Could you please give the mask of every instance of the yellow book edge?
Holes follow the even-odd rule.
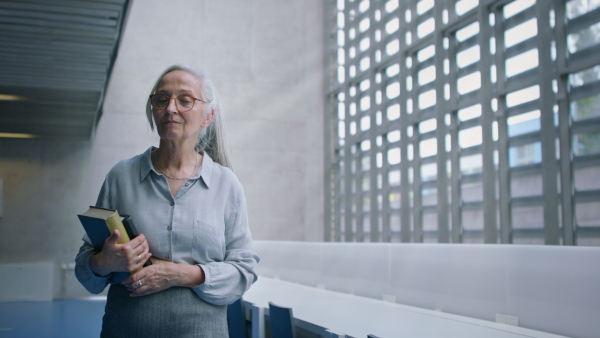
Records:
[[[106,219],[106,223],[112,235],[115,230],[119,230],[120,236],[117,242],[119,244],[125,244],[130,242],[130,238],[125,228],[120,216],[116,210],[115,213]],[[133,273],[143,270],[143,266],[130,272]]]
[[[120,237],[117,242],[119,244],[125,244],[131,241],[130,240],[130,239],[125,228],[120,216],[116,210],[115,213],[108,218],[106,220],[107,227],[108,227],[111,233],[111,235],[113,234],[115,230],[119,230],[120,234]]]

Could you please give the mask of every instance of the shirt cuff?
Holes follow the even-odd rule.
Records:
[[[80,281],[85,288],[92,293],[96,294],[102,292],[108,283],[111,276],[110,274],[107,276],[98,276],[92,271],[89,262],[91,255],[87,257],[87,258],[84,264],[77,264],[76,268],[80,277]]]

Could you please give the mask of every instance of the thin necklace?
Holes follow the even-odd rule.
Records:
[[[180,178],[172,176],[167,170],[163,170],[158,164],[158,161],[155,156],[153,161],[156,166],[161,173],[166,177],[169,179],[178,180],[187,180],[194,176]],[[199,156],[197,152],[196,155],[196,162],[193,169],[192,174],[194,175],[196,171],[196,168],[198,164],[198,160]]]

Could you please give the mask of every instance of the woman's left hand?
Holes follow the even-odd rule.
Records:
[[[124,279],[121,283],[131,292],[129,296],[136,297],[143,296],[155,293],[175,286],[186,287],[192,287],[200,285],[204,282],[204,273],[201,267],[197,265],[181,264],[167,261],[155,258],[151,258],[152,264]]]

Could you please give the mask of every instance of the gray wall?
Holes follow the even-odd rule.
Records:
[[[158,137],[148,126],[144,112],[147,95],[157,76],[168,66],[175,63],[193,64],[209,73],[220,92],[225,109],[226,125],[236,174],[244,185],[249,205],[251,228],[255,239],[270,240],[320,241],[323,235],[323,6],[320,0],[284,1],[271,0],[185,1],[136,0],[132,2],[106,96],[103,114],[89,143],[52,140],[0,140],[0,177],[3,181],[4,210],[0,223],[0,264],[55,263],[54,275],[43,283],[53,282],[55,298],[78,297],[87,293],[76,282],[70,269],[64,265],[72,262],[81,242],[83,231],[75,215],[94,203],[104,176],[117,161],[133,156],[158,143]]]

